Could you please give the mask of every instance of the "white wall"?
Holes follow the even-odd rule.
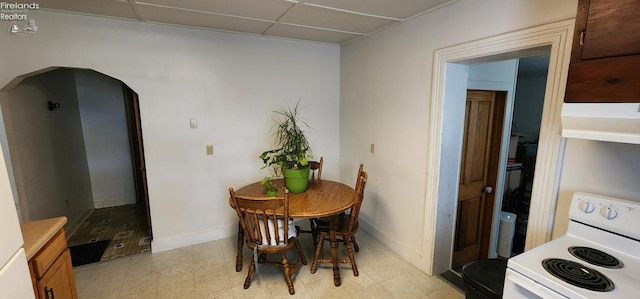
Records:
[[[109,207],[136,203],[136,196],[132,157],[124,100],[123,87],[121,82],[93,71],[83,70],[74,70],[79,107],[92,191],[92,196],[95,208]]]
[[[574,192],[579,191],[640,202],[640,145],[576,139],[567,139],[558,199],[555,212],[556,214],[552,237],[556,238],[566,233],[569,220],[568,215],[569,206]]]
[[[343,177],[351,177],[354,172],[353,161],[363,162],[369,174],[366,197],[361,216],[368,230],[394,250],[423,270],[430,271],[427,267],[434,257],[427,255],[425,228],[433,223],[433,217],[452,219],[453,215],[425,215],[425,207],[437,198],[426,198],[426,182],[429,175],[426,171],[427,159],[433,148],[428,144],[430,103],[434,51],[441,48],[555,21],[574,18],[576,10],[577,1],[480,0],[464,0],[348,44],[341,48],[341,156]],[[452,188],[457,187],[456,180],[439,182]],[[369,143],[376,143],[376,154],[369,153]],[[454,151],[444,150],[443,155],[458,154]],[[433,236],[437,240],[448,236]],[[438,204],[443,205],[442,199]]]
[[[339,46],[192,29],[42,11],[34,11],[29,14],[38,21],[38,34],[26,36],[0,35],[3,53],[11,53],[11,59],[0,59],[0,86],[4,86],[17,76],[52,66],[78,67],[92,69],[123,81],[139,95],[148,180],[152,226],[154,234],[153,251],[161,251],[233,235],[237,232],[237,217],[228,205],[228,188],[241,186],[258,180],[268,174],[268,170],[261,170],[262,165],[258,155],[271,146],[272,111],[302,99],[303,112],[313,130],[310,135],[315,153],[325,157],[323,175],[328,179],[338,179],[339,142]],[[190,117],[198,117],[198,129],[189,129]],[[206,144],[214,144],[214,156],[205,156]]]
[[[496,90],[507,91],[510,96],[513,96],[518,68],[518,59],[510,59],[501,61],[486,63],[474,64],[469,66],[468,83],[467,89]]]

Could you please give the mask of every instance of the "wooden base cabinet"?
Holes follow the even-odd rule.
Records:
[[[77,294],[70,253],[67,247],[66,236],[62,229],[29,261],[29,266],[35,293],[37,299],[77,299]]]

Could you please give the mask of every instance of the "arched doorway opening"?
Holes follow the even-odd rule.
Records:
[[[48,68],[18,77],[8,86],[3,89],[7,94],[0,103],[4,127],[0,132],[3,147],[8,150],[4,154],[19,215],[22,221],[30,221],[66,215],[68,221],[65,227],[70,245],[85,242],[94,242],[107,239],[111,240],[105,254],[107,259],[149,250],[152,237],[141,130],[137,94],[123,82],[93,70],[72,68]],[[106,214],[110,217],[94,218],[98,214]],[[72,240],[76,235],[82,235],[82,239]]]

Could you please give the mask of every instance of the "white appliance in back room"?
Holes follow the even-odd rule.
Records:
[[[4,157],[0,154],[0,298],[23,299],[35,298],[25,253],[22,247],[23,243],[23,239],[12,194],[6,169]]]

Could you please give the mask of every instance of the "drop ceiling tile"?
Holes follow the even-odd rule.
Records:
[[[139,19],[128,2],[124,1],[108,0],[39,0],[35,3],[38,3],[41,9],[48,9],[75,12],[105,16],[132,19]]]
[[[38,0],[40,8],[74,13],[89,14],[154,22],[172,25],[199,27],[216,30],[235,31],[243,33],[262,34],[305,40],[333,43],[344,43],[364,34],[368,34],[405,19],[442,5],[461,0]]]
[[[284,23],[297,24],[314,27],[364,34],[372,32],[397,22],[393,20],[377,18],[349,13],[341,11],[332,10],[305,5],[298,5],[288,12],[280,21]]]
[[[341,44],[355,38],[360,37],[360,35],[331,31],[295,26],[283,24],[276,24],[267,31],[264,35],[269,36],[281,37],[295,39],[313,41],[336,44]]]
[[[221,14],[240,16],[265,20],[275,21],[291,7],[295,4],[281,0],[142,0],[137,3],[146,4],[151,4],[196,10]]]
[[[148,21],[163,23],[175,24],[221,30],[258,34],[263,32],[273,24],[273,22],[262,21],[224,16],[207,13],[165,8],[156,6],[144,5],[140,5],[140,9]]]
[[[354,0],[350,1],[340,0],[307,0],[303,3],[325,6],[362,13],[401,19],[405,19],[448,2],[455,2],[459,0],[395,0],[391,1],[387,0]]]

